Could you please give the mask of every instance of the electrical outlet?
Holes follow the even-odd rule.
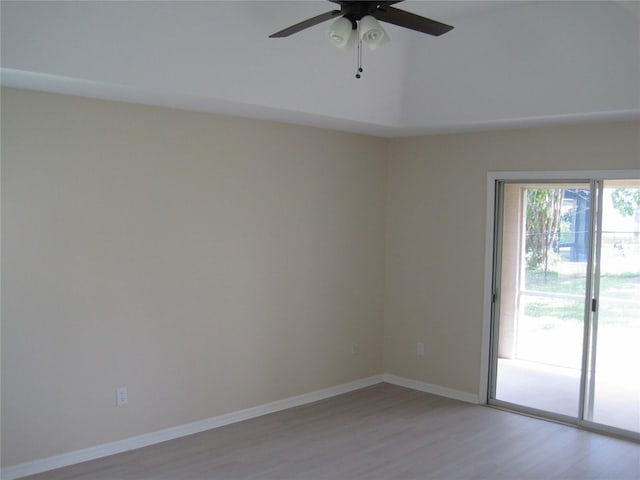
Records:
[[[355,344],[352,344],[351,354],[355,356],[359,354],[359,348],[358,344],[354,343]]]
[[[116,390],[116,406],[120,407],[128,403],[128,392],[126,387],[118,387]]]
[[[424,343],[422,342],[417,342],[416,351],[416,355],[419,356],[424,356]]]

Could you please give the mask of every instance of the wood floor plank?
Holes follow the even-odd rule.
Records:
[[[28,477],[29,480],[241,480],[298,479],[302,480],[351,479],[573,479],[640,480],[640,445],[558,424],[481,406],[468,404],[388,384],[380,384],[328,399],[148,447]]]

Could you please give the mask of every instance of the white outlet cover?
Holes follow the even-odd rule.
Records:
[[[125,387],[120,387],[116,389],[116,405],[118,406],[122,406],[128,403],[128,395],[127,388]]]

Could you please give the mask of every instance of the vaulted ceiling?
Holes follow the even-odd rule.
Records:
[[[330,21],[286,38],[269,39],[268,35],[292,24],[337,7],[326,1],[234,1],[59,2],[1,1],[2,85],[261,118],[391,137],[396,136],[537,124],[640,117],[640,2],[538,2],[504,1],[438,2],[406,0],[395,7],[453,25],[455,29],[439,38],[384,24],[392,41],[374,52],[363,52],[364,77],[355,79],[356,52],[335,49],[325,38]]]

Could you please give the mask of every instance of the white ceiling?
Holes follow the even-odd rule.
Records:
[[[336,7],[327,1],[232,1],[61,2],[1,1],[2,85],[261,118],[384,136],[397,136],[550,123],[640,117],[640,2],[409,1],[395,6],[455,26],[454,30],[438,38],[384,24],[392,41],[375,52],[363,51],[364,73],[360,80],[355,79],[356,53],[337,50],[325,39],[329,21],[287,38],[269,39],[268,34]]]

